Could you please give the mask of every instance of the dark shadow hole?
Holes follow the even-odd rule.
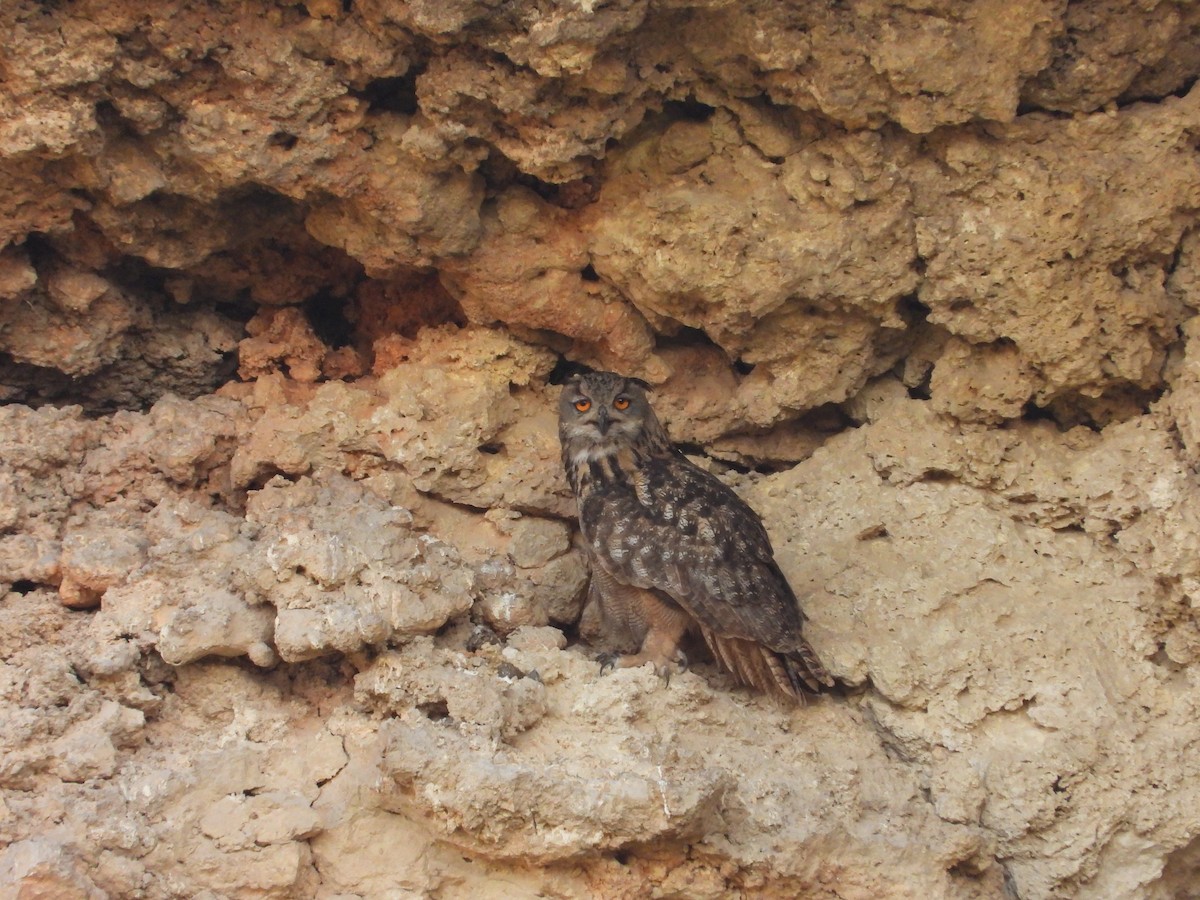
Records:
[[[706,332],[699,328],[688,326],[680,326],[677,332],[672,336],[660,338],[660,343],[668,345],[689,346],[709,346],[714,347],[718,346]]]
[[[956,477],[952,472],[941,469],[933,468],[923,473],[919,480],[924,483],[948,483],[956,481]]]
[[[298,136],[285,131],[277,131],[268,138],[268,145],[286,151],[292,150],[298,142]]]
[[[417,704],[417,709],[432,721],[441,721],[449,718],[448,705],[444,699]]]
[[[931,388],[932,368],[931,366],[922,379],[918,384],[908,387],[907,392],[910,398],[915,400],[928,401],[931,397]]]
[[[799,421],[807,428],[829,435],[833,435],[848,429],[857,427],[858,423],[853,420],[839,404],[825,403],[806,412]]]
[[[734,368],[737,373],[744,376],[750,374],[755,368],[754,364],[746,362],[739,358],[734,363]]]
[[[917,294],[913,293],[901,297],[898,303],[899,313],[910,327],[927,321],[931,309],[919,300]]]
[[[1164,94],[1158,94],[1142,92],[1127,92],[1118,98],[1118,109],[1132,104],[1140,102],[1160,102],[1170,97],[1182,98],[1187,95],[1198,80],[1196,76],[1189,76],[1182,81],[1180,85]]]
[[[321,290],[304,302],[302,309],[314,332],[320,340],[334,350],[351,344],[354,336],[354,326],[346,316],[346,303],[344,298],[334,296],[328,290]]]
[[[589,282],[599,282],[600,278],[592,264],[589,264],[582,269],[580,273],[582,280]]]
[[[14,593],[24,595],[28,594],[37,589],[38,585],[33,581],[24,579],[20,579],[12,584],[11,589]]]
[[[106,273],[106,277],[132,292],[145,297],[158,297],[163,298],[171,296],[166,287],[166,279],[173,274],[170,270],[155,267],[138,258],[129,256],[120,258]]]
[[[248,323],[259,310],[258,304],[252,301],[249,290],[244,290],[217,300],[214,304],[214,309],[223,316],[244,325]]]
[[[486,443],[478,446],[478,451],[485,454],[496,455],[502,452],[504,448],[504,443]]]
[[[548,376],[548,383],[554,385],[562,385],[573,376],[592,372],[591,368],[562,356]]]
[[[670,101],[664,104],[664,113],[678,119],[701,122],[707,121],[715,113],[716,108],[701,102],[692,97],[682,101]]]
[[[972,860],[965,860],[956,863],[947,869],[947,873],[952,877],[968,879],[978,879],[982,873],[978,863]]]
[[[236,347],[221,354],[220,361],[213,367],[213,380],[219,385],[236,380],[240,361]]]
[[[102,126],[114,129],[125,130],[126,122],[112,102],[106,99],[95,104],[94,115],[97,122]]]
[[[415,114],[419,107],[416,89],[416,80],[423,71],[423,67],[413,66],[404,76],[378,78],[371,81],[362,89],[350,93],[368,102],[369,110],[379,112],[389,112],[407,115]]]
[[[1023,408],[1021,418],[1026,421],[1048,421],[1057,423],[1055,416],[1047,409],[1037,405],[1032,401],[1028,401]]]
[[[1196,76],[1188,76],[1179,87],[1172,91],[1170,95],[1178,98],[1182,98],[1189,94],[1192,89],[1200,78]]]
[[[248,484],[246,490],[252,492],[262,490],[274,478],[279,477],[290,483],[294,483],[298,476],[284,471],[272,465],[267,464],[260,467]]]
[[[548,181],[518,170],[494,164],[493,170],[507,176],[507,182],[526,187],[547,203],[563,209],[579,209],[595,201],[598,193],[598,184],[595,178],[585,177],[563,182]]]
[[[25,237],[24,246],[34,269],[39,269],[43,266],[57,259],[57,254],[49,240],[42,232],[31,232]]]

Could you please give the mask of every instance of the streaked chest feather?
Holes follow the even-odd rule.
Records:
[[[580,507],[580,524],[588,541],[598,540],[622,556],[639,553],[653,529],[661,540],[668,534],[696,538],[702,545],[718,542],[726,526],[731,503],[741,505],[740,501],[720,485],[709,484],[710,476],[698,477],[673,459],[640,458],[631,450],[623,449],[579,468],[572,474]],[[674,558],[675,554],[668,552],[664,559]]]

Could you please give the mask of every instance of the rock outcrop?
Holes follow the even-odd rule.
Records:
[[[0,616],[0,884],[11,897],[859,897],[1194,898],[1200,874],[1200,228],[1200,7],[1180,2],[805,3],[618,0],[612,3],[346,2],[161,4],[7,2],[0,10]],[[795,710],[736,687],[704,658],[665,685],[648,669],[598,674],[599,634],[554,431],[557,386],[575,363],[644,377],[673,436],[759,510],[810,618],[810,639],[844,689]]]

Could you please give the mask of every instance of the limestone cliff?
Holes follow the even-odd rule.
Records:
[[[0,779],[0,890],[6,898],[461,898],[1177,898],[1200,897],[1200,138],[1200,5],[1166,0],[856,0],[846,3],[703,0],[314,0],[282,3],[7,0],[0,5]],[[567,362],[644,377],[673,436],[758,508],[811,619],[810,638],[846,690],[796,710],[736,688],[705,659],[665,686],[647,668],[599,676],[571,498],[557,463],[554,400]]]

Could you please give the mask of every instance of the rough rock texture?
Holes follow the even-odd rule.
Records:
[[[20,898],[674,897],[1192,898],[1200,881],[1200,227],[1200,6],[1167,0],[792,3],[641,0],[570,2],[41,3],[0,3],[0,697],[0,896]],[[674,436],[760,510],[810,618],[810,639],[845,689],[795,710],[736,688],[697,651],[692,670],[662,685],[649,669],[598,675],[598,632],[555,436],[556,385],[579,363],[644,377]]]

